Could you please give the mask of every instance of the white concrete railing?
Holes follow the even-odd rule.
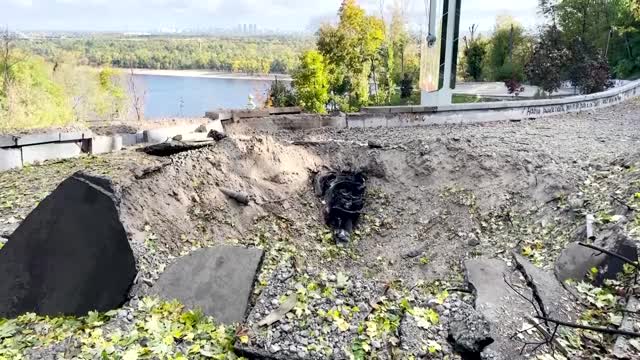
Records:
[[[599,93],[551,99],[478,103],[458,104],[443,106],[436,108],[412,107],[374,107],[364,108],[361,113],[351,114],[347,117],[347,127],[380,127],[415,126],[435,124],[459,124],[498,121],[534,119],[568,113],[584,111],[607,107],[618,104],[634,97],[640,96],[640,79],[617,88],[610,89]]]

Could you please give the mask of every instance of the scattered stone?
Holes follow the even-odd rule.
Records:
[[[198,133],[206,133],[207,131],[207,126],[203,124],[201,125],[195,129],[195,132]]]
[[[452,316],[449,325],[448,341],[453,345],[454,350],[462,355],[463,357],[481,353],[486,347],[494,342],[491,333],[490,324],[483,315],[479,313],[469,306],[464,305]]]
[[[240,323],[244,321],[249,299],[253,288],[256,273],[261,264],[264,252],[256,247],[251,249],[229,246],[219,246],[212,248],[199,250],[179,259],[164,272],[151,290],[153,294],[169,301],[176,299],[190,308],[199,308],[207,315],[213,316],[217,321],[226,324]]]
[[[576,302],[569,293],[556,278],[552,273],[549,273],[535,266],[519,254],[514,253],[513,256],[515,262],[523,274],[536,295],[536,299],[540,302],[541,310],[545,316],[564,321],[571,321],[573,320],[571,315],[577,313],[574,308]]]
[[[65,315],[85,316],[89,311],[108,311],[119,307],[126,301],[128,292],[136,275],[135,260],[124,228],[119,218],[118,201],[110,180],[78,172],[64,181],[26,217],[0,252],[0,317],[12,317],[29,312],[50,316]]]
[[[221,192],[228,197],[234,200],[243,205],[248,205],[250,201],[250,197],[249,194],[243,192],[239,192],[224,188],[220,188],[220,192]]]

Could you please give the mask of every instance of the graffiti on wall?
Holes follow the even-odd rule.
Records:
[[[628,98],[635,97],[638,91],[638,88],[633,88],[612,96],[604,98],[579,102],[565,104],[541,106],[535,106],[523,108],[523,111],[527,117],[538,117],[562,113],[582,111],[618,104]]]

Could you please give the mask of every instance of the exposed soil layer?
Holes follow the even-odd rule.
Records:
[[[132,170],[168,161],[140,178],[123,170],[117,178],[122,194],[121,210],[140,272],[131,294],[135,299],[144,295],[169,263],[194,249],[219,244],[239,244],[264,248],[266,255],[252,304],[248,349],[279,358],[341,358],[358,353],[385,359],[454,353],[447,341],[446,319],[459,308],[474,304],[472,294],[442,295],[447,288],[466,288],[463,261],[479,257],[501,259],[516,273],[511,251],[520,252],[536,265],[550,270],[560,251],[581,235],[585,214],[599,214],[598,231],[616,221],[637,241],[640,234],[640,222],[633,194],[640,192],[640,103],[636,101],[600,111],[525,122],[415,128],[318,130],[299,132],[256,132],[238,129],[213,146],[156,160],[142,155],[146,164],[128,166]],[[359,172],[367,178],[364,208],[347,246],[336,247],[332,230],[324,224],[323,205],[314,192],[313,177],[325,170]],[[294,292],[308,300],[298,302],[293,318],[262,328],[255,324]],[[241,204],[221,193],[220,188],[249,194],[249,205]],[[390,326],[370,332],[367,320]],[[0,226],[6,222],[10,210],[0,210]],[[11,186],[6,175],[0,174],[3,189]],[[515,319],[510,327],[521,328],[522,319]],[[572,349],[577,357],[585,356],[581,349]],[[439,315],[438,322],[429,310]],[[513,283],[527,283],[520,278]],[[523,357],[535,356],[525,351]],[[11,214],[25,211],[12,209]]]

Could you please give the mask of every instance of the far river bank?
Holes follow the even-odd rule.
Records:
[[[285,81],[291,81],[292,79],[289,74],[255,74],[235,73],[206,70],[171,70],[149,69],[132,69],[134,75],[159,76],[184,77],[202,78],[242,80],[263,81],[272,81],[277,78],[278,80]]]

